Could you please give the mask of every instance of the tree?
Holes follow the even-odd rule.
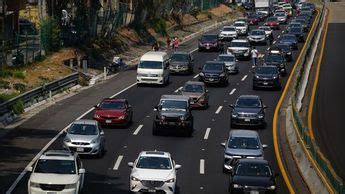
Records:
[[[56,19],[55,19],[51,17],[44,18],[46,19],[41,20],[41,24],[40,28],[41,32],[41,39],[43,48],[47,51],[50,52],[59,50],[60,46],[60,28],[59,24]]]

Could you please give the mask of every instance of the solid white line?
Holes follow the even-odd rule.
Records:
[[[193,77],[194,79],[199,77],[199,74],[198,74]]]
[[[233,88],[229,94],[229,95],[233,95],[236,90],[236,88]]]
[[[192,53],[198,50],[198,48],[196,48],[194,49],[189,53]]]
[[[200,174],[205,174],[205,160],[204,159],[200,159]]]
[[[50,147],[52,143],[56,141],[63,133],[65,131],[69,128],[72,123],[71,123],[63,129],[52,139],[45,145],[42,149],[29,163],[23,170],[17,178],[13,183],[10,188],[6,191],[6,194],[11,194],[19,182],[24,176],[27,172],[27,168],[32,166],[37,159]],[[131,85],[113,95],[109,98],[112,98],[122,93],[132,87],[136,85],[136,83],[135,83]],[[95,109],[93,108],[91,108],[77,118],[76,120],[79,120],[89,113]]]
[[[247,77],[249,75],[245,75],[241,80],[242,81],[244,81]]]
[[[211,130],[211,128],[207,128],[204,136],[204,139],[207,140],[209,136],[209,134]]]
[[[215,113],[215,114],[219,114],[219,113],[223,107],[224,106],[219,106]]]
[[[144,125],[139,125],[135,131],[134,130],[133,135],[137,135],[143,126]]]
[[[118,156],[118,157],[113,168],[113,170],[118,170],[119,167],[123,158],[123,156],[122,155]]]
[[[179,89],[180,91],[183,87],[182,86],[180,87],[174,91],[175,93],[179,92]]]

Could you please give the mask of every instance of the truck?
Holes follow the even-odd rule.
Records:
[[[265,14],[267,16],[271,15],[270,14],[270,11],[272,7],[273,3],[273,0],[255,0],[255,8],[256,12],[259,12]]]

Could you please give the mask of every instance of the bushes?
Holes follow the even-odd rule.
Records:
[[[25,92],[27,87],[26,86],[25,84],[19,83],[15,83],[13,86],[14,89],[18,91],[20,91],[20,93],[21,93]]]
[[[3,69],[0,73],[0,77],[6,78],[9,77],[13,77],[21,79],[24,79],[25,77],[25,73],[24,71],[19,69],[7,68],[8,69]]]
[[[158,33],[164,36],[167,35],[166,26],[166,21],[162,18],[152,18],[154,19],[150,20],[150,23],[149,23],[152,28]]]
[[[12,110],[15,114],[19,115],[17,114],[22,114],[24,111],[24,103],[20,100],[19,100],[15,102],[16,103],[12,105]]]
[[[0,101],[6,101],[11,99],[17,96],[19,94],[17,93],[12,93],[8,94],[0,94]]]
[[[0,80],[0,89],[10,89],[11,88],[10,83],[10,82],[2,80]]]
[[[60,47],[60,28],[57,20],[53,18],[49,17],[41,21],[41,36],[42,44],[44,49],[49,52],[58,51]]]

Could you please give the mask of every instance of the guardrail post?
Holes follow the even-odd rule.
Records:
[[[69,62],[70,67],[72,70],[73,66],[73,58],[71,58]]]
[[[52,91],[50,89],[49,94],[49,99],[53,98],[52,97]]]
[[[107,78],[107,69],[108,68],[104,67],[104,80],[108,79]]]

